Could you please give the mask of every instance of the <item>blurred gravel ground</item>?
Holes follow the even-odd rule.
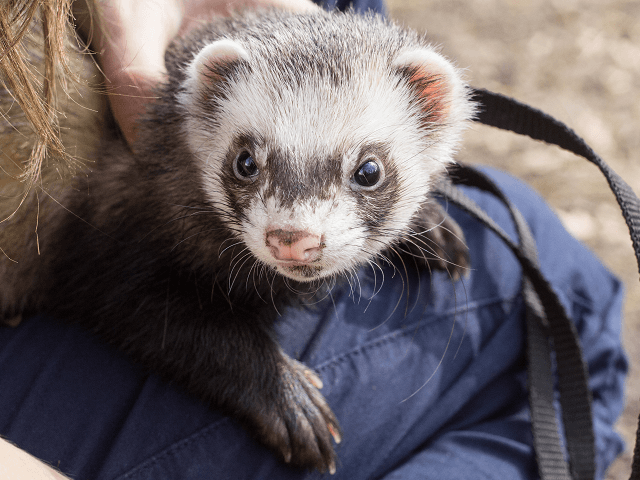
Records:
[[[424,33],[461,67],[466,68],[469,83],[503,93],[542,109],[571,126],[640,194],[640,1],[606,0],[477,0],[388,0],[390,16],[401,23]],[[608,186],[596,167],[579,158],[555,148],[488,127],[477,125],[467,134],[465,144],[458,157],[463,162],[488,164],[504,169],[527,181],[547,199],[573,234],[590,246],[627,285],[624,340],[632,365],[628,386],[626,411],[617,427],[628,442],[627,451],[611,468],[607,478],[611,480],[628,480],[630,473],[631,457],[640,404],[640,286],[637,268],[626,226]]]

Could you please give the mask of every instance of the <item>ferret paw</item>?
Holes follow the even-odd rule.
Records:
[[[280,394],[280,398],[276,399],[277,407],[269,411],[264,411],[260,422],[262,426],[262,441],[280,454],[286,463],[306,468],[314,468],[322,472],[335,473],[337,457],[332,444],[332,439],[339,444],[341,440],[340,428],[336,418],[318,389],[322,388],[322,383],[318,375],[301,363],[286,356],[280,370],[282,387]]]
[[[466,275],[470,265],[468,248],[465,242],[463,232],[456,222],[452,219],[438,203],[433,202],[424,205],[414,220],[411,226],[412,230],[395,249],[403,261],[413,262],[422,267],[444,271],[448,273],[454,281]]]

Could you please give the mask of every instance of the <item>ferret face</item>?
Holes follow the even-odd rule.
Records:
[[[409,233],[410,221],[428,195],[432,181],[450,161],[457,139],[471,111],[459,73],[442,57],[426,45],[405,42],[394,29],[390,35],[396,44],[375,50],[367,46],[372,42],[352,35],[345,39],[338,24],[333,32],[306,30],[298,24],[267,42],[258,44],[253,37],[217,40],[202,48],[187,68],[184,94],[181,100],[188,114],[185,131],[187,142],[203,173],[203,187],[209,202],[221,211],[231,233],[247,245],[254,257],[285,276],[298,281],[310,281],[348,272],[371,260]],[[378,28],[390,28],[380,21]]]

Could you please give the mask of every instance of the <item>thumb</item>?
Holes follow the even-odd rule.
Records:
[[[162,81],[166,73],[164,62],[164,54],[169,42],[177,33],[183,13],[181,3],[173,0],[166,0],[162,3],[155,0],[113,0],[109,2],[102,2],[98,17],[98,24],[96,43],[100,63],[105,74],[112,112],[130,146],[137,139],[136,122],[145,111],[145,107],[152,97],[155,86]]]

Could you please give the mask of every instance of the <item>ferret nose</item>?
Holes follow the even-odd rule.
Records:
[[[319,258],[321,251],[321,239],[319,235],[314,234],[304,231],[292,231],[280,229],[274,229],[267,232],[266,237],[266,244],[270,248],[272,256],[277,260],[288,261],[307,262],[311,262]]]

